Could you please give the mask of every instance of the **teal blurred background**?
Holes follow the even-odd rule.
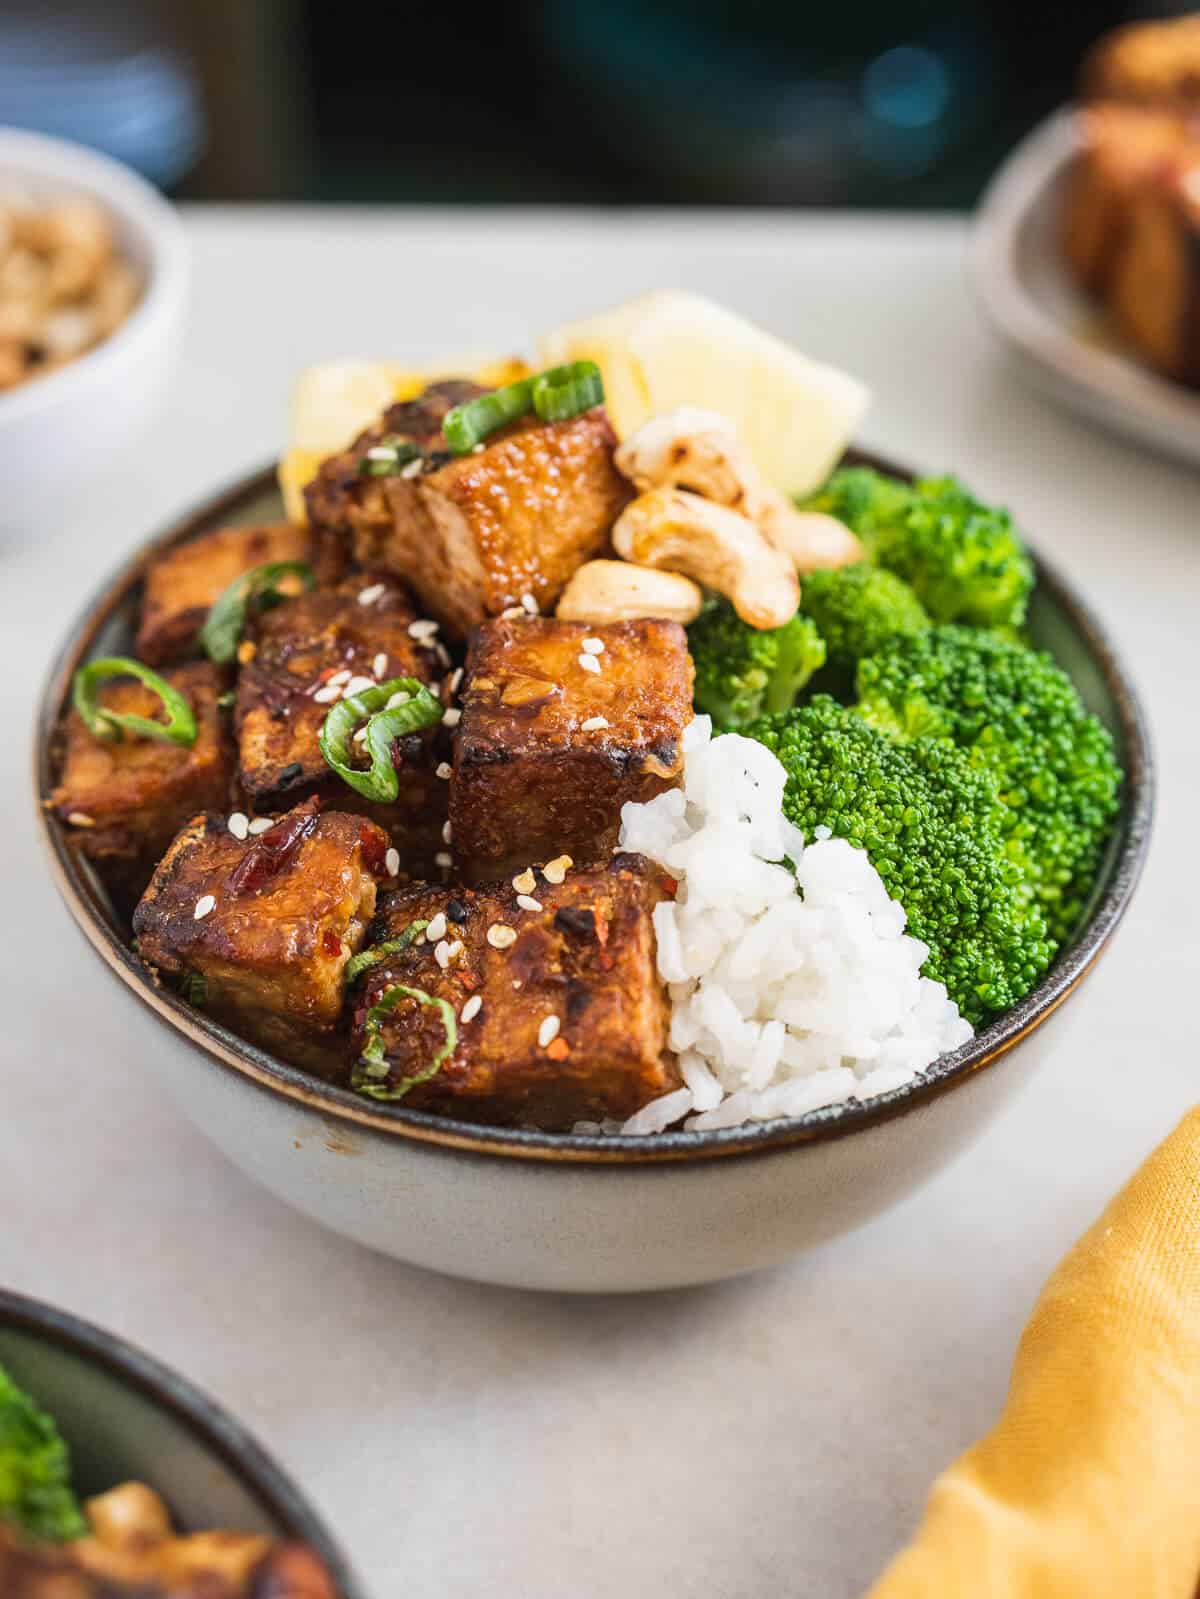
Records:
[[[937,0],[849,0],[823,5],[725,0],[415,6],[322,0],[106,0],[102,5],[4,0],[0,4],[0,120],[81,139],[127,160],[174,194],[198,198],[334,202],[834,205],[868,207],[969,207],[1002,155],[1028,127],[1071,94],[1080,55],[1097,35],[1123,20],[1187,9],[1170,5],[941,3]]]

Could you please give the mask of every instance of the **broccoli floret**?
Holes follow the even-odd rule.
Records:
[[[1023,623],[1034,578],[1032,563],[1007,511],[983,505],[954,477],[928,478],[910,485],[862,467],[837,472],[806,506],[838,516],[859,536],[872,560],[908,581],[934,621],[1017,628]]]
[[[1038,902],[1055,940],[1067,939],[1076,925],[1097,872],[1100,857],[1116,808],[1121,774],[1107,728],[1085,710],[1070,679],[1048,655],[984,631],[947,624],[917,640],[895,641],[877,656],[861,661],[857,680],[861,714],[874,726],[899,737],[946,737],[968,752],[973,762],[992,772],[1004,810],[1002,824],[1009,854],[1021,866],[1026,892]]]
[[[88,1529],[70,1485],[69,1451],[53,1420],[0,1368],[0,1521],[9,1521],[35,1539],[61,1541],[84,1536]]]
[[[918,637],[931,627],[929,616],[909,585],[889,570],[861,563],[850,566],[810,572],[803,578],[801,608],[812,619],[825,642],[829,666],[851,673],[860,658],[877,652],[892,639]]]
[[[714,598],[688,630],[689,646],[695,665],[694,701],[698,711],[710,715],[718,729],[734,729],[760,714],[780,711],[791,707],[804,684],[825,661],[825,646],[812,620],[799,614],[777,630],[757,630],[741,620],[727,601]]]
[[[930,947],[924,973],[943,982],[964,1016],[976,1024],[1010,1007],[1032,988],[1054,954],[1040,911],[1020,896],[1019,872],[1006,853],[1000,827],[1002,809],[991,774],[946,740],[899,741],[869,726],[856,712],[821,694],[804,707],[758,721],[744,730],[773,750],[787,770],[784,812],[810,839],[819,825],[865,849],[892,897],[905,907],[910,932]]]

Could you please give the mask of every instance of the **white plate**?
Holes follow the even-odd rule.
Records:
[[[1076,287],[1062,257],[1059,241],[1064,189],[1069,170],[1080,150],[1072,112],[1064,108],[1039,126],[1019,145],[988,186],[978,211],[972,244],[972,270],[977,290],[991,321],[1016,352],[1030,381],[1060,403],[1138,442],[1196,464],[1200,463],[1200,395],[1153,373],[1104,331],[1101,312]]]

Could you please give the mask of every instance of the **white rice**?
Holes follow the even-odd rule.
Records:
[[[647,803],[624,806],[619,847],[656,860],[679,884],[676,896],[654,910],[658,967],[671,999],[670,1047],[677,1052],[684,1086],[647,1105],[620,1127],[626,1133],[646,1135],[683,1121],[688,1129],[712,1129],[806,1112],[852,1099],[866,1099],[904,1085],[973,1034],[942,984],[919,975],[929,948],[905,932],[905,911],[888,893],[864,851],[818,827],[810,845],[782,814],[785,769],[764,745],[736,735],[712,736],[709,718],[696,718],[684,738],[684,785]]]

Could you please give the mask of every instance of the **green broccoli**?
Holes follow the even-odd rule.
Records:
[[[71,1487],[69,1451],[54,1422],[23,1392],[0,1366],[0,1521],[9,1521],[33,1538],[50,1541],[62,1541],[84,1536],[88,1529]]]
[[[908,581],[934,621],[1017,628],[1023,623],[1034,578],[1032,563],[1006,511],[981,504],[960,481],[950,476],[919,480],[910,485],[863,467],[837,471],[804,508],[826,511],[846,522],[859,536],[872,560]]]
[[[874,654],[894,637],[918,637],[931,627],[929,616],[909,585],[890,571],[862,563],[836,569],[815,570],[803,578],[801,608],[812,619],[825,642],[828,664],[843,673],[851,673],[861,656]]]
[[[737,728],[760,714],[784,710],[792,705],[804,684],[825,661],[825,645],[811,619],[799,614],[777,630],[757,630],[741,620],[726,600],[714,598],[688,630],[689,646],[695,665],[694,703],[698,711],[712,716],[715,727],[726,730]]]
[[[1048,655],[984,631],[947,624],[916,640],[897,640],[878,655],[860,662],[857,679],[861,713],[874,727],[900,736],[948,738],[968,752],[973,762],[992,772],[1004,810],[1002,823],[1009,854],[1021,867],[1027,894],[1037,900],[1055,940],[1066,940],[1080,917],[1114,815],[1121,776],[1108,730],[1085,710],[1070,679]]]
[[[872,728],[855,712],[820,694],[806,706],[752,723],[745,731],[772,749],[787,770],[784,812],[809,838],[819,825],[865,849],[891,895],[905,907],[910,932],[930,947],[924,973],[943,982],[965,1017],[975,1025],[1007,1009],[1028,992],[1048,966],[1054,951],[1039,909],[1021,896],[1018,869],[1007,855],[1001,833],[1002,808],[991,774],[946,740],[902,742]]]

